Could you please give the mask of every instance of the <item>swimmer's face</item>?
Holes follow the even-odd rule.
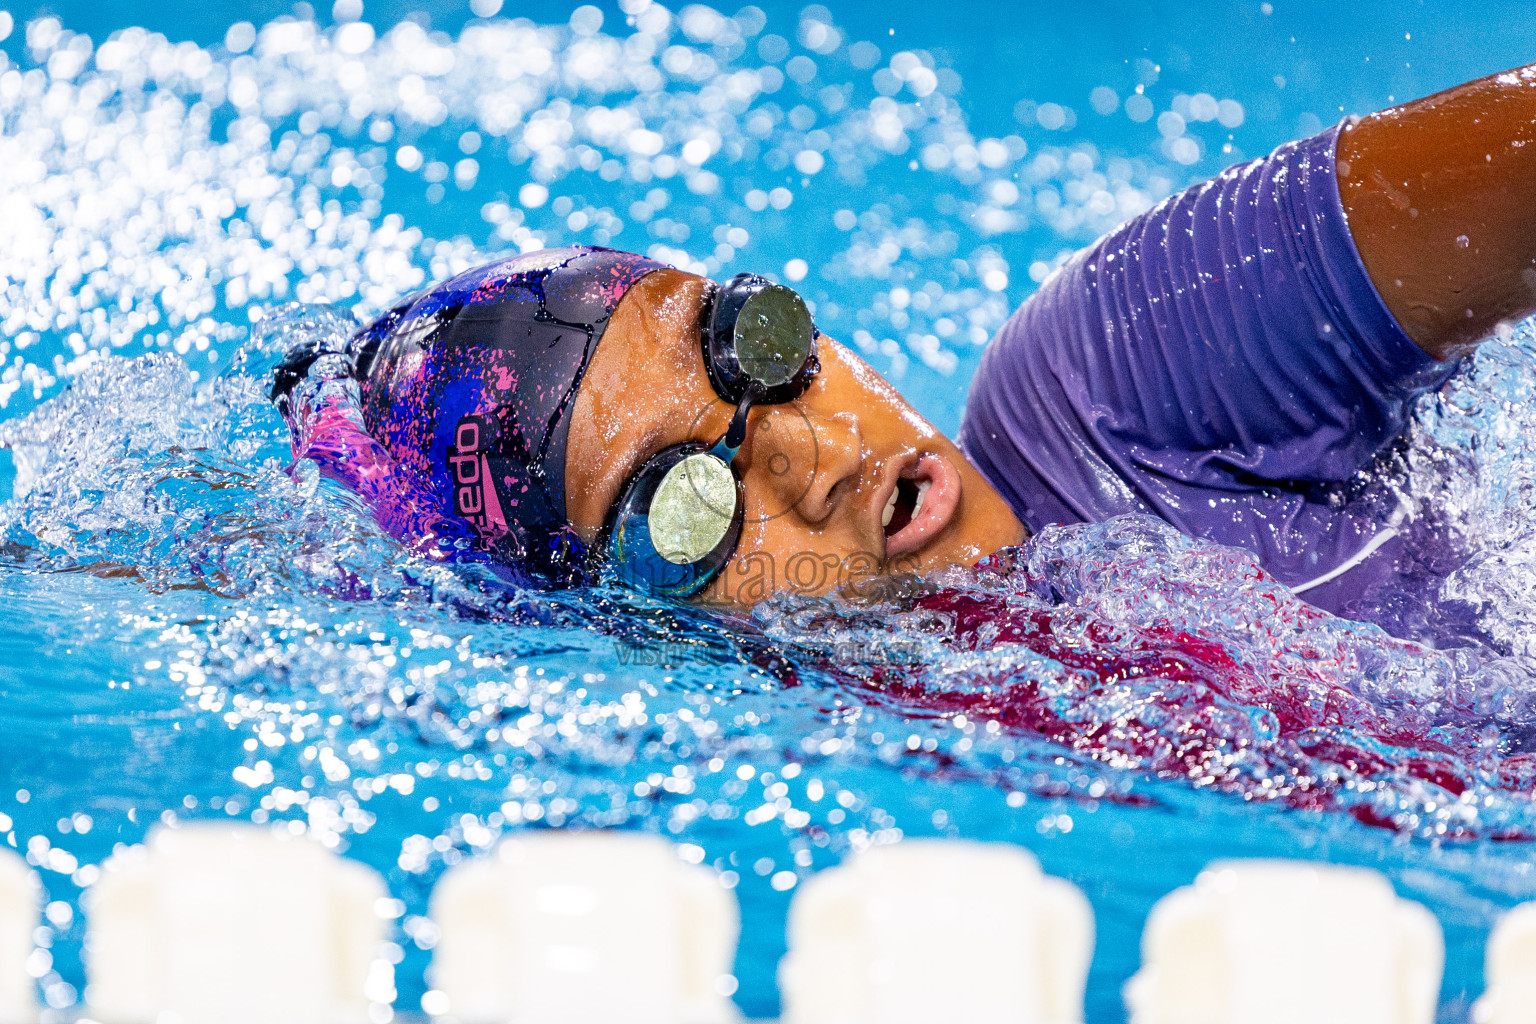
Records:
[[[955,564],[968,564],[1024,537],[1023,527],[996,492],[950,442],[921,417],[888,382],[847,349],[823,335],[819,343],[821,369],[804,394],[791,404],[754,406],[745,442],[734,463],[745,489],[744,528],[731,562],[703,594],[704,599],[743,606],[784,588],[821,594],[849,585],[857,592],[872,576],[893,572],[925,573]],[[700,340],[700,325],[708,283],[699,277],[668,269],[650,274],[628,292],[613,316],[581,384],[572,418],[567,451],[567,513],[585,541],[594,542],[636,467],[664,448],[687,441],[715,442],[724,433],[734,409],[715,394],[707,375]]]

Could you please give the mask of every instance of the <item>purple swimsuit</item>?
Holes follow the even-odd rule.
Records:
[[[1389,486],[1363,487],[1354,478],[1402,433],[1412,399],[1444,382],[1457,367],[1428,357],[1400,328],[1370,281],[1350,234],[1335,175],[1336,128],[1240,166],[1171,198],[1106,236],[1049,278],[998,332],[974,377],[959,444],[1034,532],[1051,523],[1095,521],[1131,512],[1152,513],[1191,535],[1255,551],[1268,571],[1318,606],[1355,618],[1371,618],[1400,633],[1422,633],[1426,605],[1458,558],[1425,522],[1415,522]]]

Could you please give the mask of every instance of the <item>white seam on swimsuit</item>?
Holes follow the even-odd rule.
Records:
[[[1361,564],[1381,547],[1400,533],[1398,526],[1406,519],[1412,519],[1412,508],[1402,494],[1398,492],[1398,508],[1395,510],[1389,526],[1376,534],[1354,555],[1327,573],[1304,583],[1294,585],[1289,588],[1292,592],[1298,594],[1334,580]]]

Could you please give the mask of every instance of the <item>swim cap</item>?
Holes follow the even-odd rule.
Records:
[[[584,547],[566,518],[565,463],[571,413],[587,366],[615,309],[631,285],[664,265],[637,255],[590,247],[570,247],[523,254],[470,270],[397,305],[353,338],[352,349],[364,427],[395,459],[408,493],[429,496],[441,518],[433,527],[437,543],[558,582],[573,582],[581,576]]]

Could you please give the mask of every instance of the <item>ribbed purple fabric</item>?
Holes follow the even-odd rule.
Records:
[[[1315,580],[1358,555],[1389,526],[1395,509],[1383,488],[1356,498],[1344,484],[1402,432],[1412,399],[1450,377],[1456,365],[1435,362],[1400,329],[1367,275],[1350,234],[1335,175],[1337,128],[1279,149],[1180,193],[1107,235],[1048,279],[998,332],[973,379],[960,445],[1031,529],[1136,512],[1156,514],[1188,534],[1254,550],[1272,575],[1292,586]],[[1406,546],[1406,530],[1339,577],[1304,594],[1319,606],[1362,618],[1361,597],[1388,601],[1395,577],[1424,568]]]

